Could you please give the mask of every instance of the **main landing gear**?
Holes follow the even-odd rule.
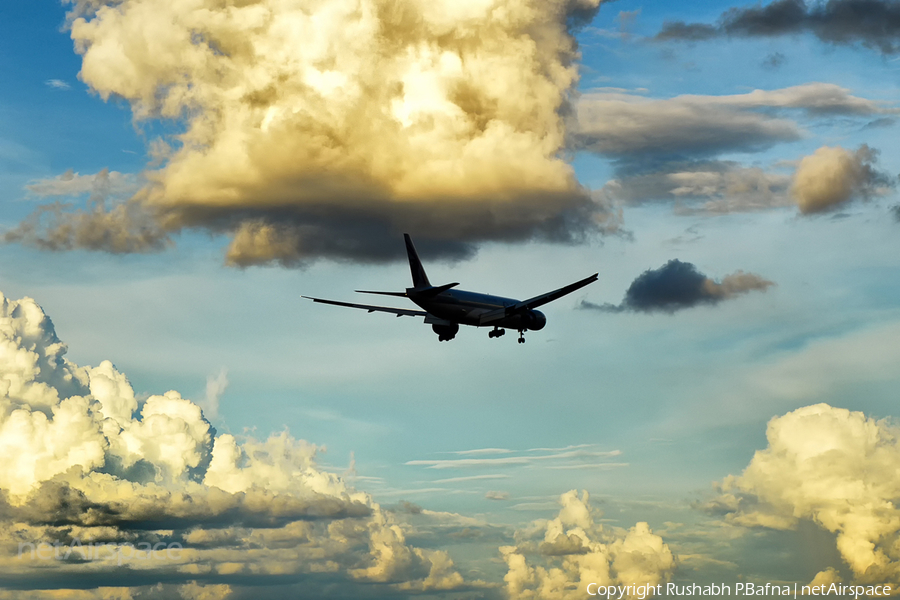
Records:
[[[498,338],[506,334],[506,330],[495,326],[493,330],[488,333],[489,338]],[[524,329],[518,330],[519,334],[518,343],[525,343],[524,333]]]

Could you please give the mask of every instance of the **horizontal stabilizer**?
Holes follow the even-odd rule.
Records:
[[[407,297],[407,292],[395,292],[377,291],[359,290],[355,290],[355,292],[360,293],[373,294],[382,295],[403,297]]]
[[[415,295],[420,296],[435,296],[454,287],[460,284],[457,282],[438,286],[437,286],[415,291]]]

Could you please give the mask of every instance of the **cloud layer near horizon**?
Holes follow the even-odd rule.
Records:
[[[84,248],[114,252],[138,252],[158,249],[184,228],[200,228],[233,236],[226,260],[239,266],[276,261],[290,265],[323,256],[365,261],[387,260],[401,254],[396,238],[404,230],[416,235],[424,253],[459,257],[471,252],[471,243],[484,240],[575,239],[608,226],[613,217],[581,187],[563,156],[568,95],[578,79],[576,45],[568,27],[591,18],[602,0],[343,0],[325,3],[286,3],[272,0],[235,4],[205,0],[189,4],[150,0],[72,0],[71,35],[83,60],[80,79],[103,98],[118,97],[129,102],[137,120],[160,119],[183,123],[185,131],[173,139],[155,141],[151,154],[164,165],[144,172],[145,186],[124,204],[94,203],[88,210],[72,211],[59,206],[42,209],[7,239],[54,250]]]
[[[197,405],[173,390],[139,402],[126,377],[107,360],[96,367],[80,367],[65,359],[66,347],[56,336],[52,322],[30,297],[15,302],[0,295],[0,463],[0,587],[56,589],[154,585],[158,582],[189,588],[197,579],[231,589],[222,579],[247,584],[302,583],[309,590],[321,585],[363,587],[373,583],[396,594],[458,588],[464,581],[445,552],[408,546],[402,528],[368,494],[351,489],[339,476],[321,470],[316,463],[317,447],[283,432],[260,441],[216,434]],[[60,543],[75,553],[66,561],[27,551],[20,557],[17,548]],[[144,543],[182,546],[176,557],[160,553],[134,556],[134,547]],[[104,551],[85,557],[80,547],[102,545]]]

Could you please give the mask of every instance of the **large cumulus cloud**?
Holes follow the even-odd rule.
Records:
[[[352,590],[358,595],[396,594],[456,589],[466,584],[445,552],[412,547],[391,513],[316,464],[317,447],[282,432],[263,441],[216,434],[197,404],[172,391],[139,400],[124,374],[107,361],[96,367],[79,367],[65,358],[66,347],[56,336],[52,322],[32,299],[10,300],[0,295],[0,508],[0,588],[35,590],[15,597],[60,597],[61,589],[74,598],[118,598],[145,597],[222,598],[238,585],[303,585],[305,590]],[[143,544],[181,547],[173,555],[141,548]]]
[[[900,460],[900,428],[889,420],[876,420],[862,413],[821,404],[801,408],[770,420],[767,429],[768,447],[755,453],[750,463],[740,476],[730,476],[719,484],[720,496],[707,506],[709,510],[725,514],[731,522],[749,527],[784,529],[794,528],[801,520],[811,521],[836,535],[837,548],[856,580],[868,583],[900,582],[900,549],[895,542],[900,531],[900,511],[896,506],[896,499],[900,494],[900,478],[896,472]]]
[[[159,0],[71,0],[70,33],[83,60],[80,78],[102,98],[125,98],[138,120],[159,119],[183,123],[184,133],[153,145],[153,157],[164,164],[143,173],[144,186],[126,202],[73,211],[60,205],[40,211],[6,238],[51,249],[87,248],[118,252],[150,251],[165,246],[175,232],[196,227],[233,236],[226,259],[236,266],[276,261],[289,265],[322,256],[372,261],[400,255],[395,236],[404,231],[415,233],[426,253],[463,256],[474,240],[542,238],[557,240],[575,239],[612,217],[579,183],[563,155],[568,95],[578,79],[576,44],[568,28],[591,17],[602,0],[346,0],[286,2],[275,0],[227,3],[210,0],[182,4]]]
[[[653,533],[647,524],[642,522],[625,531],[607,530],[599,521],[600,513],[591,507],[588,494],[583,491],[580,497],[575,489],[560,496],[561,510],[555,519],[536,522],[531,528],[517,533],[518,545],[502,547],[500,551],[509,568],[504,578],[510,600],[564,600],[585,598],[587,584],[632,586],[656,585],[667,580],[675,566],[673,555],[661,537]]]

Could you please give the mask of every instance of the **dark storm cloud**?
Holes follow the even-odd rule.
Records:
[[[770,37],[811,32],[823,42],[840,45],[851,45],[858,44],[878,50],[883,54],[893,54],[900,51],[900,3],[892,0],[830,0],[826,2],[805,2],[801,0],[778,0],[767,5],[730,9],[722,14],[716,25],[675,21],[666,22],[655,39],[659,41],[683,41],[696,42],[724,36],[749,37]]]
[[[751,291],[764,291],[774,284],[757,275],[740,271],[723,278],[721,282],[715,281],[702,274],[693,264],[674,259],[657,269],[649,269],[637,277],[629,287],[620,305],[606,304],[600,305],[585,301],[581,303],[580,308],[608,312],[632,311],[637,312],[672,312],[704,304],[715,304]]]

